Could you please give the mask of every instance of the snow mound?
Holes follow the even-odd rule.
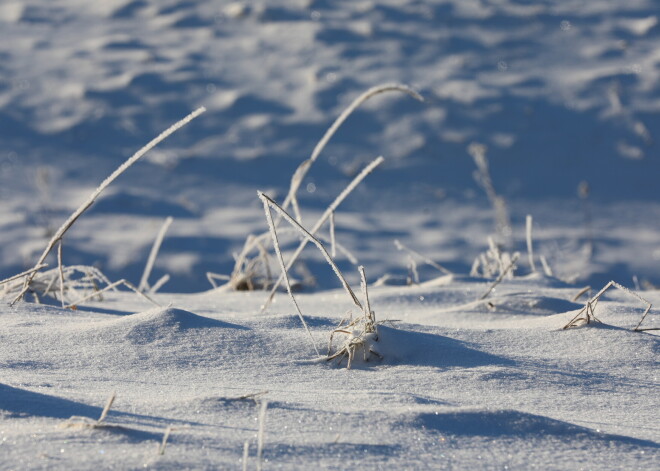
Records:
[[[500,357],[471,348],[467,343],[439,335],[410,331],[394,328],[381,324],[378,328],[378,340],[375,344],[385,363],[390,364],[425,366],[441,368],[459,367],[468,368],[489,365],[503,365],[511,362],[505,358]]]
[[[245,329],[244,327],[198,315],[181,309],[171,308],[157,308],[130,315],[106,324],[101,330],[105,333],[111,333],[125,338],[134,343],[150,343],[162,339],[171,338],[181,333],[194,329],[211,329],[215,328],[228,329]]]
[[[632,444],[646,446],[658,447],[658,443],[619,435],[605,434],[595,430],[544,416],[532,414],[514,410],[479,410],[477,411],[464,411],[440,413],[425,413],[417,415],[417,419],[424,427],[443,433],[461,436],[471,436],[494,437],[513,436],[517,437],[550,436],[560,437],[572,440],[576,439],[597,440],[612,443]]]

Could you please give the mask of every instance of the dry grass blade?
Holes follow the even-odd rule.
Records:
[[[425,263],[435,268],[442,273],[451,276],[452,272],[431,259],[409,248],[404,245],[397,239],[393,241],[395,245],[398,250],[408,253],[411,257],[415,257],[421,260]]]
[[[532,229],[533,223],[533,219],[531,215],[526,215],[526,240],[527,244],[528,258],[531,270],[535,273],[536,272],[536,268],[534,260],[533,249]]]
[[[161,245],[166,233],[173,221],[173,217],[167,217],[163,225],[158,233],[151,250],[140,282],[138,286],[138,291],[144,292],[150,289],[148,280],[154,265]]]
[[[84,429],[105,427],[107,425],[104,422],[116,398],[116,392],[113,392],[108,399],[100,416],[96,421],[87,417],[77,416],[72,416],[60,426],[64,428],[82,428]]]
[[[242,249],[240,253],[234,255],[235,263],[231,275],[224,275],[208,272],[207,277],[213,288],[224,290],[244,290],[267,289],[272,285],[272,275],[269,260],[269,256],[264,244],[271,236],[269,231],[257,236],[251,234],[247,236]],[[222,285],[218,285],[215,280],[223,280],[227,282]],[[254,257],[249,256],[256,248],[257,255]]]
[[[335,222],[334,211],[330,213],[329,222],[330,239],[331,249],[331,256],[336,259],[336,247],[335,226]]]
[[[124,172],[150,150],[162,141],[197,117],[206,111],[205,107],[201,107],[196,110],[164,131],[128,159],[100,184],[89,197],[58,229],[52,237],[42,254],[35,265],[35,268],[43,264],[45,260],[53,248],[57,243],[78,219],[95,201],[106,188]],[[30,284],[38,270],[36,270],[27,276],[23,288],[20,293],[11,303],[11,306],[24,297],[28,290]]]
[[[96,267],[75,265],[73,266],[64,266],[59,263],[57,267],[46,272],[39,273],[32,281],[30,289],[36,297],[40,291],[45,296],[49,295],[61,301],[63,297],[62,289],[64,286],[69,293],[74,293],[78,289],[98,291],[98,283],[110,284],[106,277]],[[11,295],[23,289],[24,282],[20,280],[21,276],[17,275],[8,280],[2,287],[6,295]]]
[[[286,268],[282,257],[275,227],[269,205],[270,199],[266,197],[263,193],[259,193],[259,196],[262,201],[267,221],[272,238],[278,261],[284,277],[287,290],[306,331],[310,337],[313,347],[319,357],[320,354],[310,330],[305,320],[301,310],[292,292],[291,285],[288,277]]]
[[[572,302],[575,302],[579,300],[579,298],[583,296],[583,295],[591,290],[591,286],[588,285],[583,288],[572,298]]]
[[[362,305],[349,285],[340,270],[334,262],[322,243],[294,219],[281,207],[270,198],[262,192],[258,192],[259,197],[262,201],[265,207],[269,206],[276,210],[281,216],[295,228],[306,238],[317,246],[328,263],[332,268],[347,293],[351,298],[352,302],[362,310]],[[280,255],[283,273],[286,274],[286,268],[283,260]],[[275,233],[274,224],[271,229],[271,233]],[[271,212],[266,211],[268,218]],[[269,219],[269,225],[273,220]]]
[[[170,275],[168,274],[164,274],[149,290],[149,294],[152,295],[158,292],[161,287],[170,280]]]
[[[547,261],[546,256],[542,255],[539,257],[544,270],[545,275],[549,277],[553,277],[553,272]]]
[[[232,398],[229,400],[235,401],[252,400],[256,401],[263,396],[269,393],[269,391],[268,390],[264,390],[259,392],[247,394]]]
[[[289,191],[282,206],[286,210],[293,201],[302,182],[309,170],[331,138],[348,117],[362,104],[371,98],[382,93],[393,92],[401,92],[409,95],[415,99],[420,101],[424,101],[423,97],[411,88],[405,85],[399,84],[384,84],[371,88],[358,97],[344,110],[327,131],[315,147],[310,158],[304,161],[298,168],[294,174]]]
[[[160,455],[164,455],[168,439],[173,429],[170,425],[165,430],[162,441],[159,447],[158,454]]]
[[[375,315],[371,309],[370,301],[369,299],[367,282],[365,270],[363,266],[359,266],[358,269],[360,274],[361,280],[361,287],[364,301],[363,310],[364,315],[371,320],[372,323],[375,323]]]
[[[244,443],[242,461],[242,469],[243,471],[247,471],[248,467],[249,447],[249,441],[245,441]]]
[[[309,232],[311,235],[315,235],[327,220],[331,218],[340,204],[344,201],[366,176],[367,176],[378,166],[384,162],[384,158],[379,156],[362,170],[346,187],[335,199],[328,207],[314,225]],[[306,246],[309,240],[308,238],[303,238],[286,265],[286,271],[290,270],[293,265],[300,255]],[[271,303],[276,291],[282,282],[283,275],[280,276],[271,289],[269,296],[264,304],[263,309],[266,309]],[[335,243],[336,247],[341,250],[342,248],[339,244]]]
[[[57,256],[58,262],[58,266],[60,285],[60,294],[61,304],[63,308],[65,306],[64,293],[64,276],[62,258],[62,248],[63,244],[61,239],[59,242]]]
[[[263,451],[264,443],[265,425],[266,411],[268,403],[265,399],[261,404],[258,420],[259,422],[259,426],[257,438],[257,470],[261,471],[263,464]]]
[[[116,392],[113,391],[113,392],[110,397],[109,397],[103,410],[100,417],[99,416],[98,423],[99,423],[103,422],[106,418],[116,398]]]
[[[232,278],[231,277],[227,275],[214,273],[212,272],[207,272],[206,275],[207,279],[214,289],[218,288],[219,287],[217,283],[216,284],[216,280],[221,280],[228,281]]]
[[[475,174],[475,178],[484,190],[494,209],[496,221],[496,228],[497,232],[503,239],[508,241],[511,237],[512,230],[506,202],[495,190],[492,180],[487,157],[486,156],[487,146],[473,141],[468,147],[468,152],[472,157],[477,167]]]
[[[126,287],[141,297],[153,304],[160,307],[161,305],[144,293],[140,291],[132,284],[126,280],[122,279],[110,284],[104,288],[81,298],[70,304],[64,306],[65,308],[74,309],[79,305],[103,293],[114,289],[118,286],[122,285]]]

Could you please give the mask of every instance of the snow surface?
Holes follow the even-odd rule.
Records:
[[[587,299],[572,300],[586,284],[596,291],[612,278],[659,305],[660,209],[658,138],[660,131],[660,8],[655,0],[606,1],[366,0],[189,1],[173,0],[50,1],[4,0],[0,10],[0,280],[32,267],[57,228],[115,168],[160,132],[202,104],[208,111],[164,142],[121,176],[63,238],[64,265],[94,265],[111,279],[139,282],[154,240],[167,216],[174,217],[148,282],[171,276],[154,298],[158,308],[127,290],[65,310],[53,299],[0,307],[0,469],[241,469],[244,442],[249,441],[249,469],[256,468],[259,405],[267,401],[262,469],[658,469],[658,331],[633,332],[646,306],[622,291],[607,291],[595,312],[602,323],[561,331]],[[229,275],[246,236],[268,230],[257,189],[282,202],[293,173],[341,111],[369,87],[392,82],[408,84],[425,96],[422,104],[402,94],[379,95],[357,110],[333,138],[300,187],[303,224],[310,224],[362,167],[381,154],[386,160],[340,207],[335,219],[337,240],[367,268],[372,306],[380,324],[377,344],[383,360],[357,361],[351,370],[318,360],[292,304],[283,294],[262,314],[266,292],[208,291],[207,271]],[[329,267],[310,243],[302,258],[315,283],[296,295],[318,348],[324,353],[331,333],[352,306]],[[521,252],[517,271],[480,300],[495,278],[469,276],[474,259],[486,251],[491,234],[508,253]],[[505,201],[511,225],[498,233],[495,212],[477,180],[469,145],[484,143],[494,190]],[[455,273],[444,277],[418,259],[420,284],[404,285],[412,277],[407,254],[394,246],[395,239]],[[118,394],[106,419],[97,427],[62,427],[72,415],[97,420],[110,393]],[[524,217],[532,214],[536,274],[527,261]],[[340,252],[337,263],[355,288],[359,279],[357,269]],[[642,325],[660,327],[654,308]],[[542,275],[540,256],[545,257],[554,276]],[[307,282],[306,271],[296,266],[293,277]],[[163,455],[158,451],[168,426],[170,431]],[[387,273],[390,282],[374,286]],[[294,247],[285,237],[286,254]]]

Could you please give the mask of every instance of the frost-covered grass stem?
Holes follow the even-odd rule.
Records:
[[[354,100],[340,115],[334,122],[314,148],[310,158],[304,161],[298,168],[294,174],[289,191],[281,207],[286,210],[290,204],[294,201],[298,190],[311,165],[315,162],[326,145],[339,128],[354,111],[362,104],[371,98],[382,93],[393,92],[401,92],[409,95],[419,101],[424,101],[423,97],[413,89],[405,85],[393,83],[394,84],[385,84],[373,87],[366,91]],[[278,224],[280,219],[278,217]]]
[[[134,154],[121,165],[97,187],[89,197],[59,228],[52,237],[42,254],[35,265],[35,267],[42,265],[49,254],[55,245],[78,219],[96,200],[105,189],[130,167],[154,147],[175,132],[206,111],[205,107],[200,107],[164,131]],[[38,270],[34,270],[26,279],[23,288],[20,293],[11,303],[11,305],[15,304],[18,300],[22,299],[29,288],[30,283]]]
[[[360,183],[367,176],[378,166],[384,162],[384,158],[379,156],[362,170],[344,189],[326,209],[322,215],[312,227],[309,231],[309,234],[314,235],[318,232],[325,222],[332,217],[338,207],[352,192]],[[309,238],[303,238],[286,265],[286,270],[289,271],[309,241]],[[264,304],[264,310],[271,303],[277,289],[282,282],[283,274],[278,279],[274,284],[268,298]],[[281,211],[286,211],[282,207]],[[339,246],[335,241],[335,246]],[[334,264],[330,262],[331,267]],[[353,294],[353,299],[356,299]]]
[[[299,317],[305,329],[310,337],[313,346],[318,356],[320,356],[320,353],[317,347],[312,334],[305,320],[301,310],[292,292],[291,286],[280,248],[277,234],[270,209],[269,204],[272,201],[262,193],[259,193],[259,197],[262,201],[268,225],[270,231],[277,257],[279,263],[283,274],[287,291],[295,307]]]
[[[151,273],[161,245],[166,233],[173,221],[173,217],[167,217],[159,232],[158,233],[151,250],[140,282],[138,286],[138,290],[143,292],[149,289],[148,279]]]

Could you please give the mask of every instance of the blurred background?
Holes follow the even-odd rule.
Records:
[[[0,11],[0,279],[32,266],[53,232],[105,177],[150,139],[201,104],[209,111],[153,150],[113,185],[64,238],[64,263],[96,265],[109,276],[138,282],[152,243],[166,216],[175,217],[154,269],[154,279],[167,272],[172,277],[164,291],[198,291],[209,288],[205,272],[229,273],[247,234],[267,230],[256,192],[259,188],[282,201],[292,174],[340,112],[368,87],[393,81],[410,85],[425,97],[424,104],[398,93],[375,97],[354,113],[334,137],[303,183],[300,198],[304,221],[311,222],[363,166],[381,154],[387,161],[357,189],[337,214],[337,238],[363,262],[374,279],[386,273],[406,276],[406,256],[393,245],[395,238],[458,273],[469,273],[474,258],[488,248],[487,237],[494,234],[507,250],[524,250],[525,215],[533,215],[537,251],[548,259],[555,275],[570,282],[601,283],[613,278],[624,284],[650,288],[660,283],[660,203],[658,147],[660,112],[660,10],[655,0],[605,1],[428,0],[424,1],[308,0],[250,1],[112,0],[92,3],[82,0],[3,0]],[[506,232],[500,229],[474,160],[475,148],[486,162],[493,190],[505,203],[509,220]],[[321,288],[337,285],[312,249],[306,262]]]

